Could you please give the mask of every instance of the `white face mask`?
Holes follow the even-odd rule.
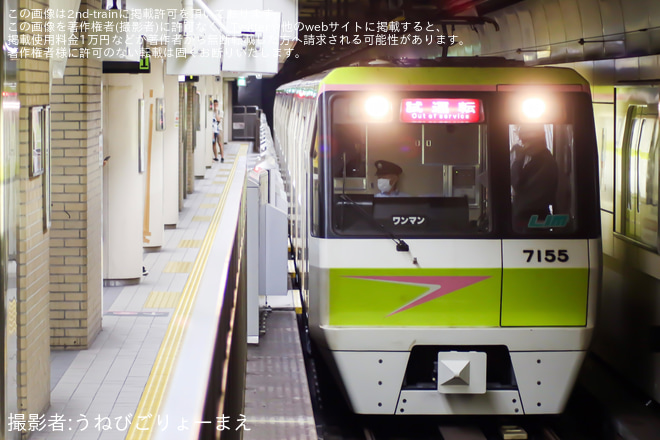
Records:
[[[377,181],[377,185],[379,190],[382,193],[387,193],[391,191],[392,190],[392,186],[390,183],[390,179],[386,179],[380,178]]]

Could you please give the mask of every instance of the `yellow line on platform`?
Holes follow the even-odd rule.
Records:
[[[203,244],[196,258],[191,272],[184,287],[181,297],[172,317],[135,414],[126,438],[128,440],[150,439],[160,408],[179,350],[185,329],[193,306],[195,302],[200,282],[205,269],[212,244],[215,238],[231,185],[226,185],[222,192],[220,200],[204,239]],[[234,161],[229,181],[232,182],[235,174],[238,161]],[[240,148],[239,155],[247,155],[247,148]]]
[[[198,240],[184,239],[186,240],[181,240],[178,245],[178,248],[199,248],[203,245],[203,240]]]
[[[194,266],[193,262],[172,261],[168,262],[163,270],[163,273],[189,273],[193,270]]]
[[[148,308],[175,308],[178,302],[181,292],[174,292],[152,291],[147,298],[143,306],[143,309]]]

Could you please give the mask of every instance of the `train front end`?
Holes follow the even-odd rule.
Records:
[[[594,323],[595,303],[600,286],[600,227],[598,211],[597,159],[590,94],[587,83],[570,69],[446,68],[429,69],[347,68],[331,72],[320,84],[318,128],[310,153],[309,192],[308,277],[306,287],[311,335],[329,360],[356,414],[553,414],[563,411],[588,347]]]

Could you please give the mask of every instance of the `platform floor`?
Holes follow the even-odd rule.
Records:
[[[216,162],[207,170],[203,179],[195,179],[195,192],[187,196],[176,229],[165,229],[164,245],[156,251],[145,251],[144,264],[150,273],[141,279],[140,284],[122,287],[104,287],[102,330],[89,349],[80,351],[52,351],[51,356],[51,405],[44,418],[43,430],[31,434],[30,439],[67,440],[125,439],[128,429],[128,421],[135,412],[171,318],[207,230],[241,143],[231,142],[225,146],[225,163]],[[176,429],[182,423],[173,415],[168,415],[168,426],[162,429]]]
[[[250,425],[250,431],[244,431],[243,440],[316,440],[317,436],[301,348],[295,312],[290,310],[274,309],[266,320],[266,333],[260,337],[259,345],[249,345],[248,352],[245,403],[245,415]]]

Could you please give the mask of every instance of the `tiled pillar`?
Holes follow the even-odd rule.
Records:
[[[18,410],[25,414],[42,414],[50,403],[50,367],[49,330],[49,234],[44,221],[44,174],[35,176],[30,175],[30,158],[32,154],[29,117],[31,107],[49,105],[49,61],[33,50],[42,47],[31,38],[35,37],[43,39],[44,33],[34,25],[40,21],[27,17],[19,18],[19,56],[16,62],[19,73],[19,83],[18,92],[20,101],[19,144],[20,163],[19,180],[19,202],[17,241],[17,288],[18,292],[17,313],[17,380]],[[30,2],[30,10],[46,9],[47,2]],[[20,1],[20,8],[27,7]]]
[[[101,129],[101,64],[100,60],[69,58],[63,79],[53,80],[51,93],[52,111],[52,224],[50,249],[51,297],[51,347],[61,349],[87,349],[101,329],[102,297],[102,181],[103,172],[99,146]],[[81,3],[80,10],[99,8],[101,1]]]

